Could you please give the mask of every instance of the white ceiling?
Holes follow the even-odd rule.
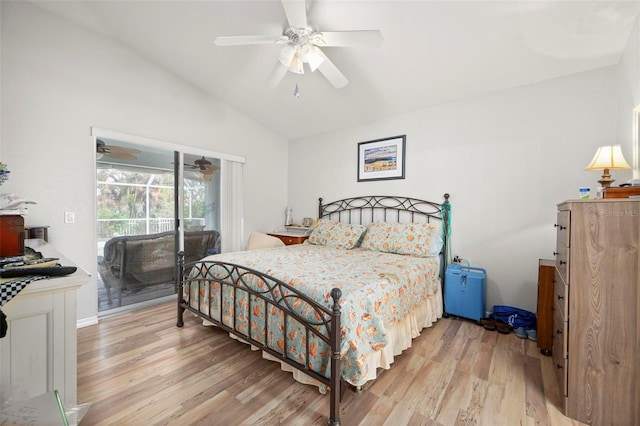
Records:
[[[217,36],[281,34],[286,25],[286,19],[280,0],[242,1],[35,1],[31,2],[58,15],[124,43],[175,74],[286,138],[293,139],[380,119],[405,112],[611,65],[617,63],[640,10],[640,1],[450,1],[306,1],[310,24],[321,31],[380,29],[385,39],[381,48],[322,48],[350,82],[344,89],[336,89],[318,72],[297,75],[288,73],[276,89],[269,88],[267,83],[278,57],[280,45],[218,47],[212,42]],[[300,98],[292,96],[296,83],[300,91]]]

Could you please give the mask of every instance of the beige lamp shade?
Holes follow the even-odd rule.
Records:
[[[602,178],[598,181],[602,187],[609,187],[614,181],[609,173],[609,169],[627,169],[631,168],[624,158],[620,145],[616,145],[612,146],[605,146],[598,148],[598,149],[590,164],[584,169],[589,171],[604,170]]]

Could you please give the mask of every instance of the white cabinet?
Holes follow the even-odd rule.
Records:
[[[36,281],[29,284],[16,296],[3,306],[2,310],[6,315],[9,326],[7,335],[0,340],[0,390],[3,395],[15,395],[15,398],[25,399],[37,396],[49,391],[58,390],[65,406],[76,405],[77,375],[77,337],[76,333],[77,313],[77,289],[89,280],[89,275],[79,267],[75,274]],[[43,240],[26,240],[25,245],[39,251],[46,257],[58,257],[64,266],[76,266]]]

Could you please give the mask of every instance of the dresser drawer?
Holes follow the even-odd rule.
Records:
[[[554,309],[554,316],[553,345],[552,352],[553,364],[555,369],[558,382],[560,387],[561,395],[565,398],[568,394],[568,388],[567,341],[567,323],[563,314],[559,309]]]
[[[561,389],[562,395],[567,396],[568,378],[567,360],[568,338],[568,296],[569,298],[568,287],[556,269],[554,288],[554,305],[553,314],[554,318],[552,354],[558,380]]]
[[[556,225],[557,238],[555,255],[556,259],[556,268],[567,283],[570,281],[569,273],[570,251],[570,211],[566,210],[561,210],[557,212],[557,221]]]
[[[558,310],[561,311],[563,316],[567,316],[568,310],[568,287],[563,277],[559,273],[557,269],[556,271],[554,282],[554,310]]]
[[[569,275],[570,271],[569,267],[570,257],[570,248],[566,247],[558,247],[556,250],[556,270],[562,277],[567,283],[571,281]]]
[[[570,247],[570,210],[561,210],[557,212],[557,221],[555,225],[557,234],[557,247]]]

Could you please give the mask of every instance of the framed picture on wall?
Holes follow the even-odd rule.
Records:
[[[398,179],[405,179],[405,151],[406,135],[392,137],[363,142],[358,143],[358,182],[367,181]]]

